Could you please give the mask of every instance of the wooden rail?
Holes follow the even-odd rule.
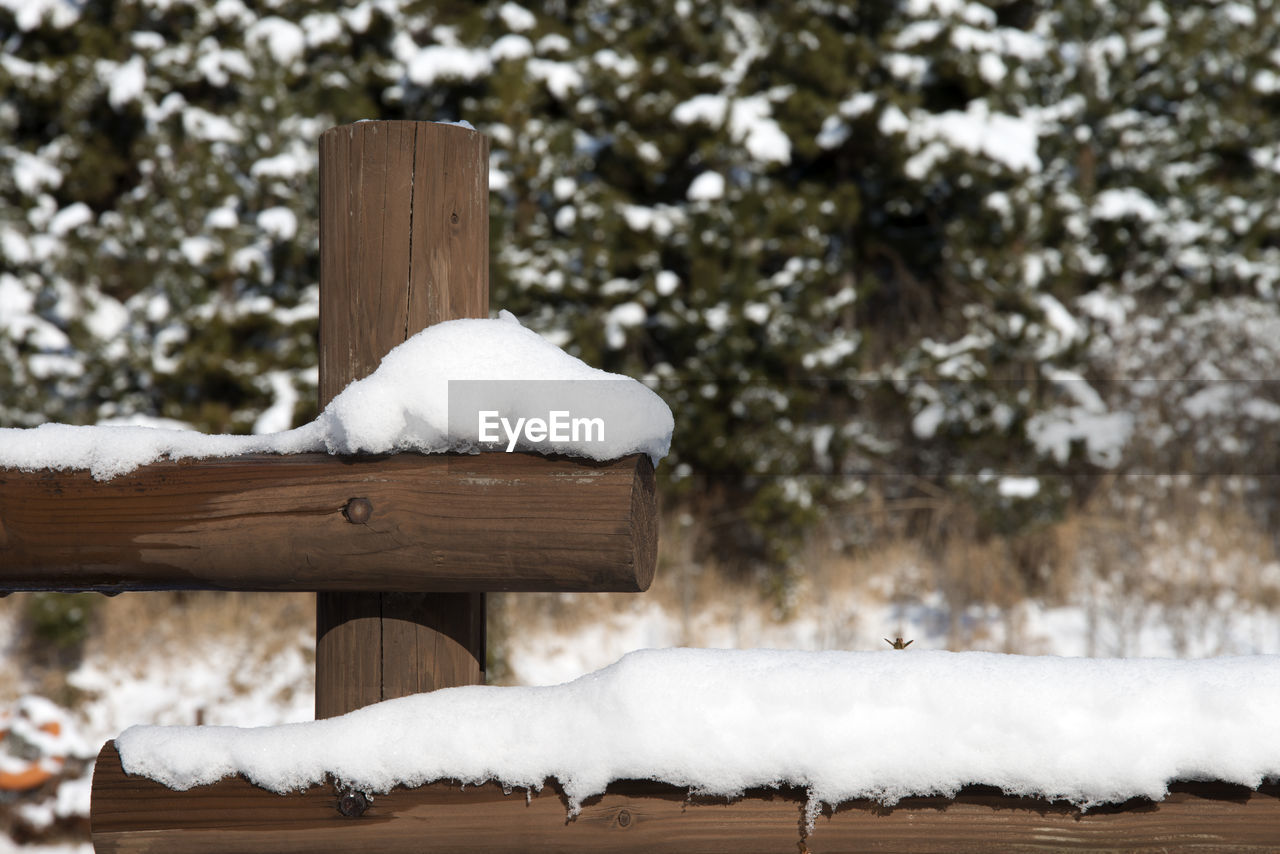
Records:
[[[1280,784],[1256,790],[1216,783],[1179,783],[1162,802],[1139,801],[1083,812],[1064,804],[1001,795],[998,791],[972,786],[953,798],[910,798],[889,809],[867,801],[851,802],[818,815],[812,833],[805,835],[805,795],[799,790],[753,790],[737,800],[691,797],[685,788],[644,781],[615,782],[604,795],[589,800],[579,816],[569,821],[563,792],[552,781],[539,793],[505,792],[496,784],[463,787],[442,782],[375,796],[371,804],[326,786],[284,796],[267,792],[238,777],[179,793],[153,781],[124,774],[113,743],[105,745],[94,776],[92,830],[96,854],[166,851],[235,853],[240,852],[380,852],[616,852],[696,854],[806,852],[974,852],[1048,850],[1199,851],[1280,851]]]
[[[348,458],[319,454],[250,456],[199,461],[158,462],[107,482],[96,481],[86,472],[0,470],[0,590],[73,590],[212,589],[272,591],[643,591],[650,585],[656,562],[657,522],[653,470],[647,457],[635,456],[607,463],[523,454],[490,453],[478,455],[418,455]]]

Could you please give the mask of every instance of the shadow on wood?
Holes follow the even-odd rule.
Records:
[[[541,793],[505,792],[496,784],[464,787],[444,782],[375,796],[362,812],[360,798],[349,799],[343,815],[340,792],[329,786],[276,796],[238,777],[179,793],[153,781],[123,774],[113,742],[100,753],[93,783],[92,833],[97,854],[133,852],[380,852],[678,852],[684,854],[877,851],[900,852],[980,852],[1027,849],[1156,851],[1187,850],[1275,851],[1280,845],[1280,784],[1256,791],[1215,783],[1178,784],[1163,802],[1138,801],[1083,813],[1065,804],[1007,796],[983,787],[966,788],[955,798],[909,798],[890,809],[862,800],[819,814],[812,834],[804,836],[805,796],[802,790],[753,790],[737,800],[691,797],[685,788],[645,781],[615,782],[605,794],[588,800],[579,816],[569,821],[563,791],[550,781]]]
[[[657,522],[653,469],[647,456],[634,456],[607,463],[526,454],[424,455],[408,453],[384,457],[336,457],[322,454],[270,455],[155,463],[109,481],[97,482],[86,472],[0,470],[0,590],[80,590],[207,589],[281,591],[473,592],[478,591],[643,591],[650,585],[656,562]]]

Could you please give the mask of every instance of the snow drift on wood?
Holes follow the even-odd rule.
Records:
[[[675,650],[636,652],[597,672],[555,687],[461,687],[391,700],[329,720],[272,727],[132,727],[116,740],[125,770],[182,790],[238,773],[264,788],[282,793],[321,783],[329,776],[371,793],[447,779],[538,788],[550,777],[562,783],[573,811],[616,779],[653,779],[711,795],[734,796],[753,786],[803,785],[816,805],[869,797],[888,804],[911,795],[954,795],[964,784],[991,784],[1009,794],[1061,799],[1086,807],[1138,797],[1161,799],[1172,780],[1218,780],[1254,787],[1280,774],[1280,730],[1273,722],[1280,701],[1280,657],[1258,656],[1196,661],[1025,657],[986,653]]]
[[[352,383],[334,398],[316,420],[295,429],[263,436],[211,435],[181,430],[48,424],[32,429],[0,428],[0,469],[87,469],[99,480],[111,479],[166,456],[171,459],[225,457],[244,454],[327,452],[331,454],[474,451],[480,447],[478,429],[451,433],[448,414],[450,381],[504,381],[509,390],[524,381],[555,382],[566,385],[586,409],[608,413],[608,433],[537,444],[536,450],[604,460],[645,452],[656,464],[669,450],[674,425],[670,410],[656,394],[636,380],[592,368],[519,324],[515,317],[504,310],[497,319],[461,319],[433,325],[389,352],[373,375]],[[547,418],[536,394],[513,394],[498,404],[504,417]],[[524,443],[517,450],[532,449]]]

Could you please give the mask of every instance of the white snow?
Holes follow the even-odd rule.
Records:
[[[913,417],[911,425],[913,434],[918,438],[924,440],[932,439],[935,435],[946,414],[946,406],[940,402],[935,401],[927,404]]]
[[[574,455],[603,460],[644,452],[656,463],[669,449],[674,422],[668,406],[653,392],[635,380],[589,367],[525,327],[506,311],[495,320],[469,319],[452,321],[429,327],[390,352],[373,374],[346,387],[316,420],[293,430],[261,436],[211,435],[177,430],[49,424],[30,429],[0,428],[0,469],[89,469],[97,480],[109,479],[166,456],[171,459],[221,457],[250,453],[367,453],[476,451],[481,448],[478,422],[450,430],[450,382],[507,380],[499,407],[507,418],[546,418],[547,381],[562,383],[558,400],[570,400],[575,416],[604,418],[605,436],[519,445],[520,449]],[[157,370],[173,369],[172,361],[160,347],[154,355]],[[17,285],[8,301],[18,303],[24,296]],[[634,312],[629,308],[620,320],[634,321]]]
[[[301,145],[295,145],[290,150],[274,156],[256,161],[250,168],[250,175],[255,178],[270,177],[288,179],[307,174],[312,167],[312,161],[314,154]],[[214,211],[225,211],[227,208],[219,208]]]
[[[626,343],[626,329],[643,325],[647,318],[647,312],[643,305],[633,300],[613,307],[607,314],[605,320],[605,330],[606,342],[610,349],[621,349]]]
[[[121,110],[129,103],[137,99],[144,92],[147,78],[145,64],[142,57],[136,55],[127,62],[119,66],[112,76],[108,87],[108,102],[114,110]]]
[[[419,49],[408,62],[407,73],[410,80],[420,86],[429,86],[439,79],[449,79],[472,80],[489,73],[492,69],[492,62],[487,52],[455,46],[433,45]]]
[[[288,430],[292,424],[294,411],[300,395],[293,385],[289,371],[269,371],[265,376],[274,397],[274,402],[260,414],[254,424],[252,432],[257,435],[276,433]]]
[[[206,216],[204,224],[208,229],[227,229],[236,227],[239,223],[239,218],[234,207],[234,202],[225,206],[212,209]]]
[[[93,221],[93,214],[90,208],[82,202],[75,202],[60,210],[51,219],[48,226],[48,231],[55,236],[64,237],[68,234],[79,229]]]
[[[257,226],[275,240],[285,242],[292,240],[296,236],[298,225],[296,216],[288,207],[277,206],[261,211],[257,217]]]
[[[499,8],[498,13],[506,27],[514,32],[523,32],[533,28],[536,24],[536,17],[527,9],[514,2],[506,2]]]
[[[725,187],[725,180],[723,175],[714,171],[708,171],[700,174],[692,181],[687,191],[686,196],[689,201],[713,201],[721,199],[724,195]]]
[[[245,35],[246,43],[251,45],[265,42],[267,49],[278,64],[287,67],[302,57],[306,47],[306,37],[301,27],[294,23],[279,17],[272,16],[264,18],[251,25]]]
[[[489,55],[495,61],[513,60],[525,58],[532,55],[534,51],[533,45],[528,38],[513,33],[509,33],[499,38],[490,46]]]
[[[217,250],[218,246],[213,240],[202,235],[197,235],[184,238],[180,241],[179,250],[185,259],[194,266],[200,266]]]
[[[45,188],[55,189],[61,185],[63,174],[45,158],[22,151],[17,151],[12,154],[13,160],[13,180],[18,189],[25,195],[34,197]]]
[[[550,33],[540,38],[536,45],[537,52],[542,55],[561,53],[569,51],[573,44],[564,36],[557,33]]]
[[[1014,171],[1039,172],[1043,166],[1038,155],[1038,123],[1033,115],[1015,116],[991,111],[985,100],[977,99],[969,103],[965,111],[949,111],[936,115],[922,109],[913,109],[909,119],[897,106],[886,108],[881,114],[879,129],[884,134],[906,133],[908,145],[917,152],[906,163],[904,169],[909,177],[920,181],[930,175],[937,163],[956,150],[983,157]]]
[[[1122,453],[1132,436],[1134,428],[1134,416],[1127,412],[1094,412],[1091,407],[1076,406],[1072,407],[1058,407],[1034,414],[1029,420],[1026,429],[1027,436],[1039,454],[1053,457],[1060,464],[1064,464],[1070,459],[1073,442],[1083,443],[1086,457],[1093,464],[1112,469],[1120,462]]]
[[[742,144],[753,158],[761,162],[790,163],[791,142],[772,117],[772,107],[767,97],[763,95],[732,99],[720,94],[700,94],[680,103],[672,110],[671,117],[676,123],[684,125],[701,124],[719,127],[727,122],[730,136],[735,142]]]
[[[1173,780],[1213,779],[1253,787],[1280,774],[1280,733],[1272,715],[1280,700],[1280,656],[1258,656],[1191,661],[1151,659],[1076,659],[933,651],[826,652],[671,649],[633,652],[605,669],[560,686],[517,688],[470,686],[401,698],[324,721],[268,727],[132,727],[117,738],[124,769],[181,790],[239,773],[271,791],[285,792],[324,782],[327,774],[370,793],[446,779],[538,788],[550,777],[562,783],[573,811],[616,779],[654,779],[710,795],[735,796],[750,787],[792,785],[806,788],[812,801],[833,804],[860,797],[891,804],[908,795],[953,795],[965,784],[992,785],[1009,794],[1062,799],[1086,807],[1138,797],[1161,799]],[[528,738],[530,722],[537,721],[538,739]]]
[[[660,296],[669,296],[675,292],[679,286],[680,280],[677,274],[669,270],[660,270],[655,277],[655,288]]]
[[[18,29],[25,32],[35,29],[45,22],[58,29],[68,28],[79,19],[81,4],[68,0],[0,0],[0,6],[14,15]]]
[[[102,341],[111,341],[122,333],[129,321],[129,312],[122,303],[112,297],[99,293],[93,293],[92,298],[93,309],[85,315],[84,322],[87,329],[97,338]]]
[[[544,83],[553,96],[562,100],[568,99],[572,94],[583,87],[584,81],[582,74],[570,63],[541,59],[530,59],[527,64],[526,69],[530,78]]]
[[[242,138],[242,133],[236,126],[226,119],[194,106],[188,106],[183,109],[182,118],[184,129],[187,133],[196,138],[213,142],[221,142],[238,143]]]
[[[825,149],[837,148],[848,139],[852,129],[845,120],[859,117],[873,109],[876,103],[876,97],[872,93],[856,93],[838,105],[837,110],[838,114],[829,116],[824,121],[819,133],[815,139],[816,144]]]
[[[1018,498],[1031,498],[1037,496],[1041,487],[1040,481],[1037,477],[1021,476],[1006,476],[999,479],[997,483],[997,492],[1001,497]]]
[[[1127,217],[1133,217],[1148,222],[1159,221],[1162,217],[1160,210],[1150,197],[1138,189],[1130,188],[1109,189],[1097,194],[1091,211],[1096,218],[1106,220],[1115,220]]]

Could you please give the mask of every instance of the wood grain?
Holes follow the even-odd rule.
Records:
[[[155,463],[110,481],[97,482],[86,472],[0,470],[0,590],[121,590],[180,589],[361,591],[644,590],[652,579],[657,534],[653,472],[646,456],[605,463],[525,454],[491,453],[479,455],[403,455],[347,458],[316,454]],[[364,524],[349,522],[343,510],[352,498],[366,498],[373,511]]]
[[[889,810],[867,801],[850,802],[818,816],[812,833],[804,833],[805,796],[799,790],[752,790],[738,800],[692,797],[685,788],[644,781],[615,782],[604,795],[589,800],[579,816],[569,821],[562,789],[550,781],[540,793],[504,792],[495,784],[462,787],[444,782],[377,795],[360,818],[345,818],[337,810],[338,792],[330,785],[288,795],[271,794],[237,777],[185,792],[174,792],[153,781],[124,775],[112,743],[100,755],[93,782],[93,838],[98,854],[134,852],[381,852],[678,852],[682,854],[825,852],[1164,851],[1280,851],[1280,785],[1268,785],[1257,791],[1218,783],[1177,784],[1163,802],[1136,801],[1083,813],[1067,805],[1007,796],[974,786],[953,798],[908,798]]]
[[[387,352],[424,328],[445,320],[488,316],[488,140],[484,135],[461,127],[433,123],[373,121],[334,127],[320,138],[320,407],[352,381],[372,373]],[[339,714],[379,700],[453,684],[473,684],[484,680],[484,586],[453,588],[466,591],[439,597],[429,593],[414,600],[386,598],[389,588],[372,585],[360,593],[320,593],[317,599],[317,717]],[[476,532],[482,543],[488,534]]]

